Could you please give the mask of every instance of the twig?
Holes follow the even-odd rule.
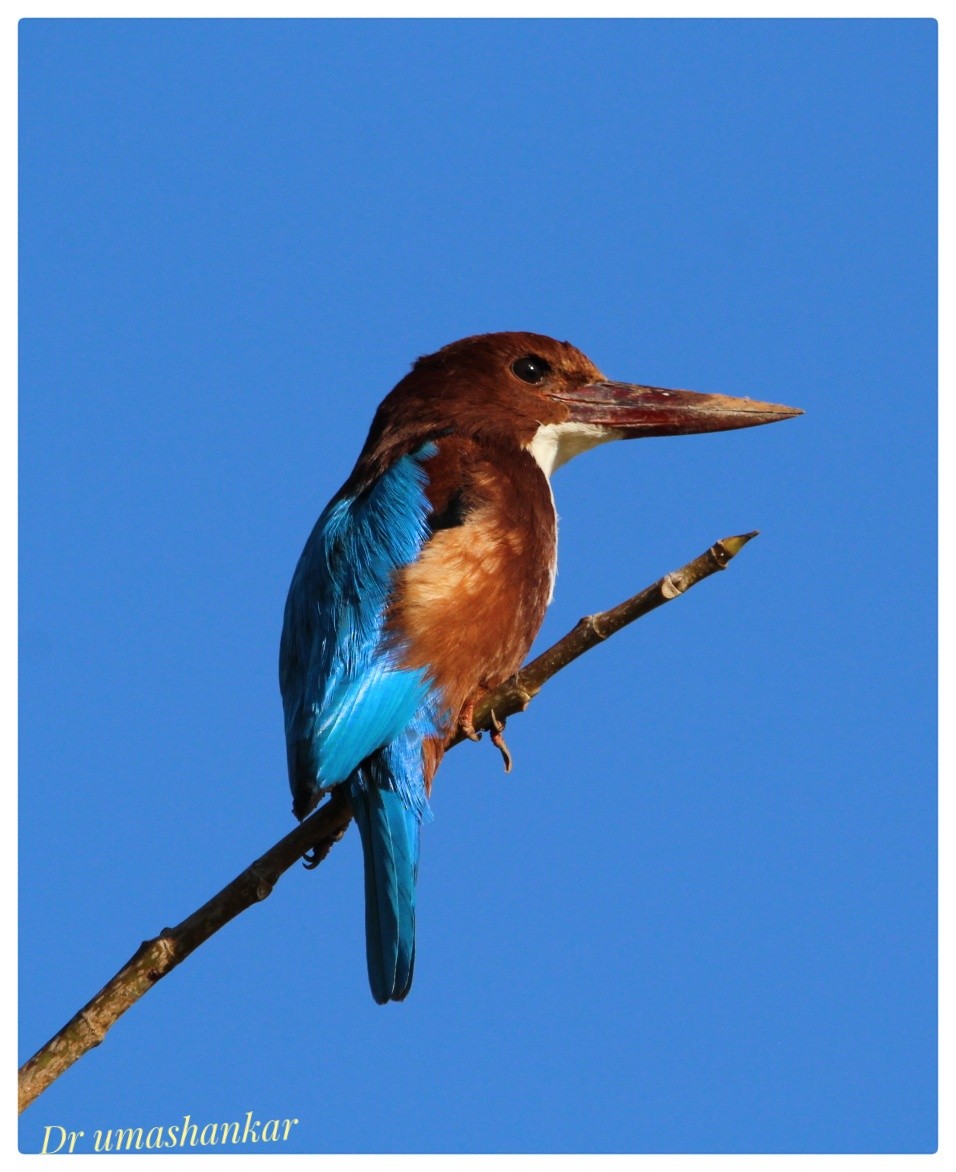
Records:
[[[20,1113],[77,1060],[100,1043],[116,1020],[153,986],[231,919],[270,894],[278,878],[309,851],[309,866],[317,866],[346,830],[352,814],[343,787],[336,789],[330,799],[189,917],[144,943],[111,980],[72,1019],[19,1070],[19,1107]],[[612,609],[580,619],[574,629],[475,706],[474,727],[492,729],[495,718],[502,719],[524,710],[550,678],[584,653],[630,623],[667,602],[727,565],[756,532],[719,540],[703,554]],[[450,740],[450,748],[463,738],[459,735]]]

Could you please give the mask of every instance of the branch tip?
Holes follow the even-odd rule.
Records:
[[[729,558],[736,556],[745,545],[754,538],[759,535],[759,531],[752,531],[745,534],[723,538],[717,544],[727,552]]]

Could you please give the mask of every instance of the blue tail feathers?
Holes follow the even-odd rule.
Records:
[[[349,786],[350,803],[361,834],[364,857],[366,913],[366,946],[369,980],[374,999],[381,1004],[405,998],[411,988],[415,953],[415,890],[419,857],[420,823],[418,813],[408,808],[399,794],[353,776]]]

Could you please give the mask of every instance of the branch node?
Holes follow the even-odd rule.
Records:
[[[75,1019],[82,1030],[88,1037],[90,1046],[97,1046],[102,1042],[106,1034],[106,1029],[97,1024],[85,1010],[78,1013]]]
[[[150,946],[158,950],[160,954],[160,967],[171,968],[177,962],[177,950],[174,931],[169,928],[164,928],[160,934],[154,941],[150,942]]]
[[[272,892],[274,885],[274,881],[271,876],[259,864],[255,864],[249,868],[249,876],[254,882],[254,892],[256,901],[261,901],[267,898]]]
[[[661,581],[660,590],[662,596],[667,602],[677,597],[686,590],[686,583],[680,580],[679,571],[667,573]]]
[[[592,614],[583,617],[578,624],[578,629],[590,631],[598,639],[603,640],[607,638],[609,633],[604,630],[599,621],[600,616]]]

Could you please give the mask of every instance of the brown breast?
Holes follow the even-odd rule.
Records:
[[[425,667],[442,690],[451,715],[450,732],[465,702],[498,685],[520,667],[543,620],[551,594],[556,556],[556,519],[549,484],[530,454],[521,447],[450,436],[438,441],[438,453],[423,465],[429,476],[428,492],[436,528],[417,561],[399,572],[386,626],[404,643],[403,666]]]

